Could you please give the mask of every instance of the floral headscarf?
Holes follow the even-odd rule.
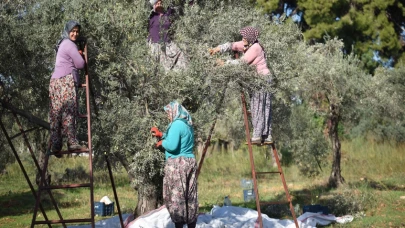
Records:
[[[192,126],[192,119],[188,111],[181,105],[176,101],[173,101],[164,107],[164,109],[172,118],[172,122],[176,120],[177,119],[182,119],[186,120],[187,124],[190,126]]]

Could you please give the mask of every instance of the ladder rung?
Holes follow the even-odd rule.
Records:
[[[271,145],[275,142],[270,142],[256,143],[252,143],[251,141],[251,145],[263,146],[266,145]],[[245,144],[246,145],[248,145],[247,141]]]
[[[52,152],[49,154],[53,155],[57,155],[70,154],[77,153],[75,154],[80,153],[89,153],[89,149],[81,149],[83,150],[78,150],[66,151]]]
[[[256,172],[256,174],[281,174],[281,172],[277,171],[272,171],[268,172]]]
[[[87,118],[87,114],[78,114],[78,117],[81,118]]]
[[[35,224],[50,224],[67,223],[73,223],[88,222],[92,222],[92,219],[90,218],[88,219],[77,219],[61,220],[56,220],[40,221],[35,221]]]
[[[92,185],[90,183],[86,183],[84,184],[77,184],[61,185],[45,186],[41,187],[41,189],[57,189],[72,188],[89,187]]]
[[[81,84],[80,83],[79,88],[84,88],[88,85],[86,84]]]
[[[291,202],[287,201],[274,201],[270,202],[260,202],[260,205],[265,205],[280,204],[288,204]]]

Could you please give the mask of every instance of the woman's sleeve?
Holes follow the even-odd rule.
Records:
[[[260,49],[255,45],[248,49],[241,59],[243,61],[247,63],[247,64],[251,64],[258,56],[260,53],[261,49]]]
[[[68,46],[66,50],[67,50],[68,55],[71,57],[73,62],[76,69],[83,69],[85,65],[85,62],[83,58],[78,51],[78,49],[75,43],[71,42],[68,42]]]
[[[172,125],[167,133],[166,132],[165,138],[162,142],[162,145],[168,153],[178,150],[180,146],[181,132],[180,133],[181,128],[178,126],[177,125],[176,121],[172,123]]]
[[[244,63],[250,64],[256,59],[260,52],[260,51],[257,47],[253,46],[239,59],[228,60],[224,63],[227,64],[232,64],[234,65],[239,64],[242,62],[246,62]]]
[[[243,41],[239,41],[237,42],[233,42],[232,45],[232,50],[235,51],[241,52],[244,51],[244,43]]]
[[[234,43],[229,42],[222,44],[218,46],[220,48],[220,52],[222,53],[233,50],[234,51],[243,51],[244,46],[243,41],[238,41],[240,42],[232,42]]]

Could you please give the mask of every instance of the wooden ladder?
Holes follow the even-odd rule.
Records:
[[[294,209],[284,176],[279,159],[277,150],[276,149],[274,141],[270,143],[258,143],[252,144],[250,134],[249,119],[250,113],[248,113],[247,108],[245,96],[244,92],[241,93],[242,106],[244,118],[244,122],[247,142],[249,153],[251,168],[252,173],[253,185],[255,196],[256,206],[258,214],[258,221],[261,228],[263,228],[263,224],[260,205],[264,205],[279,204],[285,202],[260,202],[260,199],[257,184],[257,175],[270,174],[279,174],[283,184],[284,190],[286,194],[287,202],[289,205],[290,210],[296,227],[299,228]],[[256,172],[254,163],[254,159],[252,147],[253,145],[262,146],[266,145],[272,148],[273,153],[277,164],[278,170],[277,172]]]
[[[87,183],[72,184],[62,185],[49,185],[45,184],[45,177],[50,156],[56,154],[51,151],[52,142],[49,139],[47,152],[45,157],[44,166],[41,171],[41,177],[38,191],[37,192],[36,200],[31,226],[33,228],[37,224],[57,224],[61,223],[65,228],[67,223],[91,223],[92,228],[95,228],[95,223],[94,200],[93,177],[93,172],[91,131],[91,121],[90,96],[89,83],[88,68],[88,64],[87,45],[84,45],[84,49],[85,69],[85,84],[80,84],[78,88],[84,88],[86,95],[86,114],[79,114],[78,117],[81,118],[85,118],[87,121],[87,125],[88,149],[77,150],[71,151],[62,151],[58,152],[58,155],[65,154],[71,154],[88,153],[89,163],[89,182]],[[41,191],[49,191],[55,189],[68,189],[71,188],[90,188],[90,200],[91,216],[90,218],[76,219],[63,219],[59,213],[60,220],[53,220],[37,221],[37,216],[38,208],[40,204],[41,200]]]

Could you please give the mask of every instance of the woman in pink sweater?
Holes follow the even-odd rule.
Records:
[[[227,61],[227,63],[236,64],[240,63],[242,61],[250,65],[255,65],[258,74],[264,76],[270,74],[266,61],[266,54],[263,47],[258,40],[259,32],[256,28],[250,27],[245,27],[240,30],[240,34],[242,35],[242,41],[230,43],[230,42],[220,45],[210,50],[210,54],[214,54],[219,52],[222,53],[233,50],[234,51],[243,52],[244,54],[240,60],[235,60]],[[255,91],[251,93],[250,106],[252,115],[253,133],[252,143],[267,143],[272,142],[271,129],[271,95],[269,92],[261,91]]]

